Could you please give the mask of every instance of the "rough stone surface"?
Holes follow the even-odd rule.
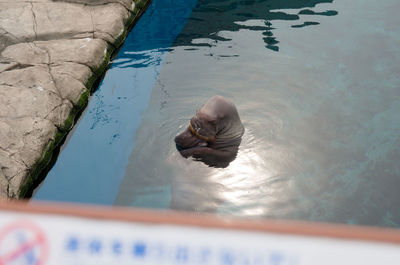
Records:
[[[109,54],[123,37],[129,20],[134,14],[134,3],[130,0],[66,0],[62,1],[40,0],[0,0],[0,198],[18,198],[30,175],[37,171],[40,163],[45,160],[46,152],[52,152],[57,136],[65,134],[70,127],[66,126],[77,108],[83,107],[82,100],[86,99],[93,77],[99,75],[108,59]]]

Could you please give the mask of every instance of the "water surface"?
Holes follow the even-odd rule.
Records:
[[[149,9],[134,30],[111,67],[98,91],[94,95],[85,115],[34,199],[44,199],[216,213],[255,218],[283,218],[400,227],[400,164],[400,28],[400,20],[395,11],[400,7],[397,0],[378,2],[370,0],[302,1],[217,1],[203,0],[178,2],[154,0]],[[183,130],[199,106],[208,98],[216,94],[227,97],[235,103],[246,129],[237,159],[224,169],[213,168],[180,156],[173,142],[174,136]]]

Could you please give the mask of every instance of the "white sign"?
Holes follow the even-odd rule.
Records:
[[[55,215],[33,214],[26,214],[4,211],[0,213],[0,265],[84,265],[123,264],[160,265],[164,264],[195,265],[325,265],[360,264],[364,265],[391,264],[400,265],[400,245],[392,244],[313,237],[285,235],[256,232],[154,224],[133,223],[105,220],[99,220]]]

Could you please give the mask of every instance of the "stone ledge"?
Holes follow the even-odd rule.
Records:
[[[149,0],[136,1],[136,5],[130,0],[75,0],[57,1],[43,0],[21,1],[0,1],[0,198],[24,198],[39,175],[48,164],[55,149],[73,126],[76,115],[82,111],[86,105],[94,83],[102,74],[107,67],[111,55],[122,43],[126,37],[127,31],[133,24]]]

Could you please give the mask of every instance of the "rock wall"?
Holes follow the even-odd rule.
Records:
[[[148,0],[142,0],[136,4],[130,0],[67,0],[61,1],[39,0],[0,0],[0,198],[20,198],[25,196],[37,177],[49,162],[54,150],[72,127],[76,116],[86,105],[95,80],[100,77],[109,62],[110,54],[118,48],[126,37],[127,30],[139,16]]]

